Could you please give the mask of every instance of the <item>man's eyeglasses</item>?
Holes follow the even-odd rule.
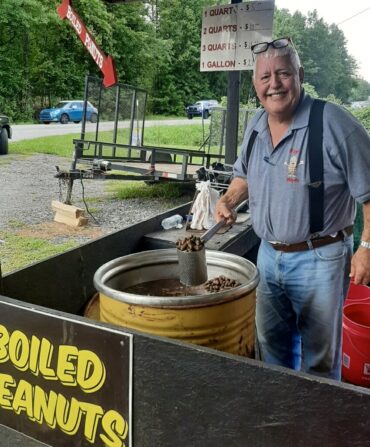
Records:
[[[251,50],[254,54],[258,54],[267,51],[270,45],[274,48],[278,49],[287,47],[290,44],[292,44],[292,41],[290,37],[284,37],[286,38],[282,38],[276,39],[270,42],[264,42],[255,44],[251,46]]]

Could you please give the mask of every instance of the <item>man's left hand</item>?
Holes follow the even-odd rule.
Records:
[[[370,283],[370,250],[366,248],[359,247],[352,258],[351,263],[351,270],[350,275],[355,285],[362,284],[366,284]]]

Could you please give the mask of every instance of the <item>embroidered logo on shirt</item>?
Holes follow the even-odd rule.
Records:
[[[298,165],[302,165],[305,163],[302,161],[298,162],[298,155],[300,151],[296,149],[292,149],[288,152],[290,152],[290,157],[288,162],[284,162],[284,165],[286,165],[288,169],[287,181],[291,183],[295,183],[300,181],[299,180],[297,176],[297,167]]]

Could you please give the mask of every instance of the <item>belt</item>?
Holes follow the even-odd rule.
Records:
[[[353,231],[353,225],[350,225],[342,230],[338,231],[336,237],[329,236],[325,236],[311,239],[307,241],[292,244],[274,243],[270,243],[273,248],[278,251],[288,252],[292,252],[303,251],[316,248],[337,242],[342,240],[346,237],[352,235]]]

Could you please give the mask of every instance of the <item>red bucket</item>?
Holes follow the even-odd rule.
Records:
[[[345,304],[350,304],[356,302],[369,302],[370,304],[370,287],[369,287],[365,285],[356,285],[352,282],[351,281],[347,295]]]
[[[361,302],[344,305],[343,316],[343,339],[342,362],[342,375],[345,380],[353,384],[366,387],[370,387],[370,303]]]

